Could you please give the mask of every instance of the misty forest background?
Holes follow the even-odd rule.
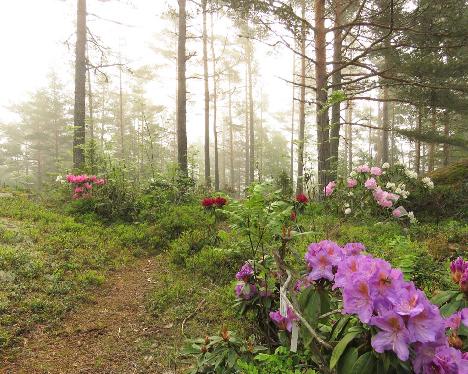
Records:
[[[75,34],[62,47],[70,49],[69,76],[65,77],[51,69],[47,84],[8,108],[17,119],[0,123],[0,180],[3,184],[42,190],[59,176],[76,169],[96,173],[118,166],[129,179],[136,183],[178,170],[209,187],[239,195],[252,182],[275,178],[290,178],[297,192],[318,193],[328,181],[362,163],[380,164],[401,162],[421,175],[465,157],[467,153],[467,88],[466,7],[463,1],[401,0],[356,1],[344,0],[285,1],[169,1],[158,21],[164,24],[164,32],[154,37],[153,51],[159,64],[137,65],[120,50],[111,49],[93,29],[95,23],[118,22],[93,13],[93,1],[79,0]],[[282,79],[290,84],[290,111],[278,111],[268,100],[277,94],[268,87],[268,79]],[[265,66],[275,63],[275,53],[279,51],[291,59],[282,76],[261,78]],[[197,108],[203,108],[204,117],[198,117],[194,126],[200,137],[187,136],[187,120]],[[148,84],[170,92],[170,105],[165,105],[152,98]],[[256,56],[257,49],[271,51],[270,58]],[[160,72],[173,70],[172,78]]]

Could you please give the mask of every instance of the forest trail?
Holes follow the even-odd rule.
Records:
[[[95,292],[92,302],[79,307],[62,321],[58,326],[50,329],[39,326],[24,339],[24,345],[13,362],[9,362],[6,367],[0,370],[1,374],[78,373],[108,374],[145,373],[170,374],[180,373],[170,362],[170,350],[173,342],[179,342],[183,339],[179,328],[174,324],[152,318],[147,313],[145,306],[145,297],[151,289],[158,286],[157,281],[151,278],[160,271],[164,271],[165,261],[162,256],[142,259],[110,275],[104,286]]]

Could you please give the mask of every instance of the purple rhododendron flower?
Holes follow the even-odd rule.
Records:
[[[378,327],[382,330],[372,337],[371,344],[375,351],[381,353],[387,350],[393,350],[397,355],[400,360],[405,361],[409,358],[409,352],[408,345],[410,341],[410,334],[405,325],[404,321],[401,316],[392,311],[387,311],[380,316],[371,318],[371,324]]]
[[[456,312],[449,317],[445,320],[445,327],[450,329],[457,330],[459,329],[462,323],[467,327],[468,327],[468,308],[464,308],[460,311]]]
[[[390,300],[394,307],[394,311],[398,314],[402,316],[408,316],[413,317],[421,313],[424,309],[424,304],[425,296],[422,292],[418,290],[417,291],[413,284],[411,287],[405,288],[400,289],[397,293],[389,296],[389,300]]]
[[[443,321],[438,308],[426,299],[423,303],[424,304],[424,308],[422,312],[415,316],[410,318],[407,323],[408,330],[410,331],[411,341],[425,343],[436,341],[438,337],[444,336],[445,331]]]
[[[254,273],[253,269],[250,264],[251,263],[246,262],[241,268],[239,272],[237,273],[236,274],[236,279],[241,280],[245,282],[247,282]]]
[[[257,287],[253,284],[252,284],[241,282],[236,285],[235,290],[236,295],[239,299],[248,300],[249,300],[253,298],[257,292]]]
[[[445,346],[440,347],[436,348],[434,357],[432,362],[435,368],[437,369],[433,371],[437,373],[450,374],[465,374],[461,371],[459,371],[462,359],[462,356],[460,351],[454,348]]]
[[[356,243],[348,243],[341,249],[343,249],[343,253],[348,256],[357,255],[362,251],[366,250],[364,244],[358,242]]]
[[[308,258],[308,263],[311,270],[308,276],[308,280],[311,281],[318,280],[324,278],[332,281],[334,277],[332,269],[333,265],[333,257],[329,256],[325,249],[320,249],[316,254]]]
[[[363,323],[368,323],[372,316],[374,308],[373,293],[369,286],[368,280],[356,273],[351,279],[351,284],[343,289],[343,311],[348,314],[357,314]]]
[[[286,330],[290,332],[292,331],[292,323],[298,319],[294,312],[293,312],[291,308],[287,307],[287,315],[286,317],[281,315],[280,311],[273,311],[268,314],[270,318],[280,330]]]

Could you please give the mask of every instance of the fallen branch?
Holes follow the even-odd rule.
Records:
[[[198,304],[194,311],[183,320],[181,327],[181,331],[183,336],[187,337],[184,332],[185,324],[187,321],[188,320],[195,316],[196,314],[205,303],[207,301],[204,299],[202,299]]]

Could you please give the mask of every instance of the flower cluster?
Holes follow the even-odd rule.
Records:
[[[208,209],[211,208],[222,208],[223,206],[227,204],[227,199],[223,197],[219,196],[217,197],[207,197],[203,199],[201,203],[203,207]]]
[[[324,279],[331,281],[333,289],[340,288],[343,298],[343,314],[356,314],[362,322],[377,327],[378,331],[372,338],[371,343],[374,350],[380,353],[389,350],[393,350],[401,361],[408,360],[411,346],[418,351],[432,351],[421,358],[422,353],[417,355],[413,363],[416,373],[429,373],[432,366],[442,365],[440,361],[459,369],[465,364],[460,352],[450,347],[445,332],[446,323],[440,314],[438,307],[430,303],[423,292],[415,287],[414,283],[405,281],[400,270],[392,268],[388,262],[368,255],[360,254],[364,247],[361,243],[349,243],[342,247],[331,241],[326,240],[310,245],[304,258],[309,268],[308,280],[313,281]],[[462,262],[458,261],[453,267],[458,273]],[[444,371],[448,373],[457,373],[457,371]]]
[[[407,212],[403,206],[396,206],[398,200],[407,198],[410,194],[404,183],[390,182],[385,183],[386,178],[380,177],[390,172],[387,168],[391,167],[387,164],[382,165],[382,168],[375,166],[370,167],[368,164],[358,166],[343,182],[332,181],[327,184],[324,189],[324,195],[329,198],[338,188],[338,195],[346,198],[355,196],[356,192],[361,195],[362,201],[365,201],[365,195],[371,193],[373,199],[378,206],[390,210],[393,217],[398,218],[407,217],[411,223],[417,222],[412,212]],[[433,188],[434,184],[430,178],[426,177],[421,180],[425,187],[429,189]],[[346,216],[352,214],[352,208],[347,202],[342,210]],[[415,179],[414,172],[404,169],[404,178]]]
[[[236,279],[239,281],[235,287],[235,291],[237,298],[245,300],[249,300],[254,297],[257,293],[257,289],[256,285],[251,281],[253,281],[254,271],[250,264],[251,263],[246,262],[239,271],[236,275]]]
[[[451,262],[450,268],[452,279],[454,282],[460,286],[460,290],[466,294],[468,294],[468,261],[464,261],[460,256],[456,260]]]
[[[284,316],[279,312],[281,311],[273,311],[268,314],[270,318],[275,324],[278,328],[280,330],[291,332],[292,328],[293,322],[298,320],[298,318],[294,312],[289,306],[287,310],[286,316]]]
[[[305,194],[301,193],[296,196],[296,201],[299,203],[303,204],[307,204],[309,200],[308,198]]]
[[[72,174],[66,176],[66,181],[69,183],[74,185],[73,195],[73,199],[78,199],[90,197],[94,185],[100,186],[106,184],[106,180],[102,178],[99,178],[94,175],[90,176],[84,174],[82,175],[70,175]]]

